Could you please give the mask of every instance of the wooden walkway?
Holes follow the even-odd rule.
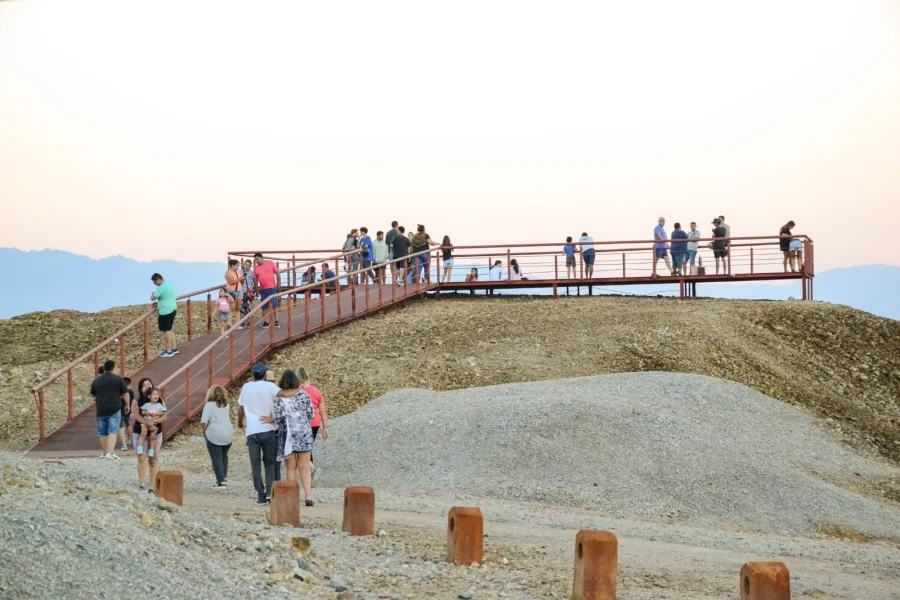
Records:
[[[418,286],[368,286],[368,304],[365,286],[342,288],[338,304],[338,294],[331,293],[323,299],[298,297],[292,306],[290,324],[284,299],[278,311],[280,327],[265,328],[257,321],[252,329],[236,329],[232,335],[234,358],[232,367],[232,339],[221,340],[210,352],[204,352],[220,335],[210,334],[179,344],[180,355],[170,358],[156,357],[130,375],[133,390],[142,378],[149,377],[157,386],[202,353],[206,355],[163,388],[169,415],[164,430],[167,439],[202,411],[206,393],[211,384],[228,385],[238,380],[258,361],[275,349],[353,320],[405,302],[435,288],[434,284],[422,284]],[[95,455],[100,451],[97,437],[95,404],[92,404],[29,451],[29,456],[36,458],[57,458]],[[190,396],[186,393],[189,386],[186,373],[190,373]],[[254,354],[251,358],[251,335]]]

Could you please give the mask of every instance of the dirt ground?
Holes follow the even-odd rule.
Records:
[[[852,444],[900,460],[900,323],[841,306],[820,303],[617,297],[543,298],[517,297],[495,298],[445,297],[438,301],[431,298],[352,323],[274,353],[267,362],[278,372],[304,364],[326,394],[332,415],[343,415],[393,389],[414,387],[445,390],[514,382],[631,371],[680,371],[719,377],[742,383],[779,400],[808,408]],[[94,314],[60,311],[31,314],[0,322],[0,447],[11,450],[27,448],[37,433],[35,402],[29,388],[142,312],[143,307],[125,307]],[[125,360],[135,365],[142,357],[139,340],[129,340]],[[206,315],[194,306],[194,331],[206,331]],[[78,380],[90,380],[90,363]],[[158,351],[158,341],[151,330],[152,352]],[[85,404],[90,400],[82,389],[77,402]],[[888,483],[888,493],[900,496]]]

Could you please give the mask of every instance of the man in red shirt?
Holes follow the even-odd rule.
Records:
[[[259,290],[259,295],[261,303],[265,303],[268,298],[273,297],[269,304],[276,312],[276,318],[274,324],[276,328],[281,327],[277,319],[278,297],[278,286],[279,276],[277,267],[273,261],[264,259],[262,253],[256,253],[254,256],[255,265],[254,272]],[[270,325],[267,320],[262,323],[262,328],[268,328]],[[266,306],[263,310],[268,314],[269,306]]]

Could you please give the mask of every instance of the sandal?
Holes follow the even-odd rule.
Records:
[[[310,507],[314,506],[314,502],[311,500],[305,500],[305,506]]]

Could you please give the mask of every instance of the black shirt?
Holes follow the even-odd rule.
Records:
[[[411,243],[407,237],[398,233],[393,240],[394,257],[397,258],[408,256]]]
[[[398,230],[393,228],[388,231],[385,237],[385,242],[387,247],[390,248],[395,238],[398,234]]]
[[[723,227],[720,226],[713,229],[713,237],[717,239],[713,243],[713,250],[725,250],[727,246],[727,242],[725,241],[726,231],[727,230]]]
[[[113,373],[105,373],[95,378],[91,385],[90,394],[95,397],[97,413],[97,417],[108,417],[122,410],[123,402],[123,396],[129,391],[123,379],[119,376]]]
[[[779,243],[781,251],[788,252],[791,240],[791,229],[785,226],[780,229],[780,236]]]
[[[442,251],[442,257],[445,261],[447,260],[451,260],[452,258],[452,247],[448,247],[450,248],[444,248]]]

